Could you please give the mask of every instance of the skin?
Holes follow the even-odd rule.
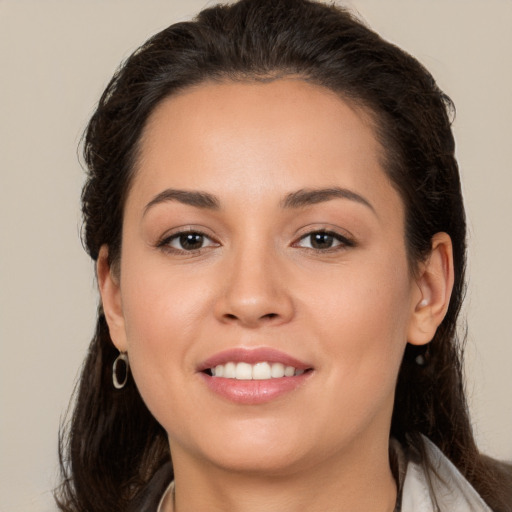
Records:
[[[434,237],[431,257],[412,270],[408,262],[404,237],[404,207],[381,165],[382,149],[375,138],[369,116],[362,110],[353,108],[330,91],[297,79],[282,79],[267,83],[205,83],[162,101],[153,113],[143,134],[139,161],[125,207],[120,272],[108,269],[106,246],[102,248],[98,264],[98,280],[112,339],[119,350],[128,352],[134,378],[146,404],[168,433],[176,478],[175,511],[198,511],[393,511],[397,490],[388,462],[388,441],[396,378],[406,343],[423,344],[431,340],[447,309],[453,278],[450,237],[441,233]],[[217,352],[235,347],[273,347],[307,363],[314,369],[302,386],[269,402],[256,405],[236,404],[208,390],[196,367]],[[283,201],[295,191],[339,187],[361,197],[327,197],[313,204],[284,208]],[[158,195],[169,188],[214,194],[219,204],[217,209],[195,206]],[[188,252],[171,236],[185,230],[199,231],[206,234],[202,248]],[[336,234],[331,248],[312,249],[310,232],[328,231]]]

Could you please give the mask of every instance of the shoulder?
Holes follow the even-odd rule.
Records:
[[[423,438],[425,452],[427,460],[423,461],[408,458],[402,490],[402,503],[401,512],[435,512],[439,511],[462,512],[492,512],[488,506],[477,492],[458,470],[436,446],[427,439]]]

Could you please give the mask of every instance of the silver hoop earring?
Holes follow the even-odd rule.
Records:
[[[112,371],[112,376],[114,388],[118,389],[122,389],[126,384],[128,379],[129,369],[129,363],[128,356],[126,352],[120,352],[118,356],[115,360],[113,364]],[[124,367],[124,371],[119,368],[120,361],[122,362]],[[119,380],[119,373],[121,373],[122,378],[123,379]]]

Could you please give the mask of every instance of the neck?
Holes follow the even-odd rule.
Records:
[[[253,473],[231,471],[202,462],[182,464],[179,456],[175,458],[175,481],[174,512],[195,512],[199,510],[206,510],[213,512],[254,512],[264,510],[268,512],[349,512],[393,512],[395,505],[397,492],[395,482],[389,464],[387,440],[384,445],[371,447],[361,451],[356,447],[344,451],[343,456],[335,454],[320,463],[295,471],[291,467],[288,471]],[[173,509],[165,507],[165,511]]]

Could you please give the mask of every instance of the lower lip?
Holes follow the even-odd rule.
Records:
[[[301,375],[290,377],[275,378],[263,380],[241,380],[218,377],[213,377],[205,373],[200,374],[206,384],[210,390],[228,400],[240,404],[253,405],[267,403],[295,390],[304,384],[306,380],[310,377],[312,371],[307,371]]]

